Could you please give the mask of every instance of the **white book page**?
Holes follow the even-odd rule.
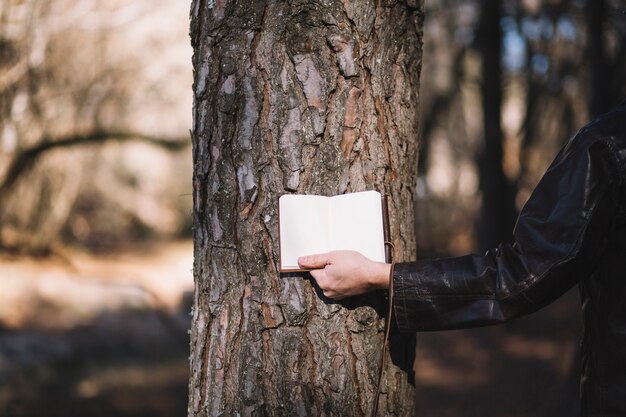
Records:
[[[282,195],[279,200],[279,206],[280,248],[281,270],[292,269],[299,269],[297,258],[301,256],[327,252],[330,250],[329,227],[329,197],[310,195]]]
[[[335,196],[330,199],[331,246],[333,250],[356,250],[373,261],[385,262],[385,253],[381,194],[375,190]]]

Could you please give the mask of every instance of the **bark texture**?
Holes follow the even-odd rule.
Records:
[[[195,301],[191,343],[190,416],[363,416],[369,414],[375,390],[378,358],[382,347],[384,301],[379,294],[355,299],[340,304],[324,298],[306,274],[278,275],[277,202],[280,195],[293,192],[330,195],[375,188],[390,195],[390,214],[397,261],[414,257],[412,194],[416,180],[418,92],[421,57],[422,1],[326,0],[264,1],[194,0],[191,7],[191,34],[194,51],[194,124],[193,128],[194,178]],[[413,391],[410,381],[414,345],[412,335],[392,341],[391,360],[385,372],[379,415],[404,416],[413,414]]]

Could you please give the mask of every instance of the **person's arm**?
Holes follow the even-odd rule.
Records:
[[[515,244],[503,244],[481,256],[475,255],[395,264],[393,282],[395,296],[394,311],[395,321],[400,330],[438,330],[480,326],[498,323],[532,312],[552,302],[579,281],[592,273],[607,242],[612,222],[618,209],[622,179],[614,154],[604,142],[581,136],[576,138],[558,155],[538,185],[520,214],[514,234]],[[372,261],[362,259],[359,268],[345,267],[359,262],[351,252],[333,252],[303,259],[300,266],[317,269],[311,273],[327,296],[334,298],[357,294],[369,289],[386,287],[388,282],[385,269],[376,267]]]
[[[562,150],[543,177],[521,212],[514,231],[514,244],[503,244],[481,256],[476,255],[397,264],[394,272],[395,320],[400,330],[440,330],[481,326],[499,323],[536,311],[555,300],[579,281],[589,276],[597,266],[610,235],[611,226],[619,208],[622,178],[615,155],[605,142],[597,141],[582,134]]]

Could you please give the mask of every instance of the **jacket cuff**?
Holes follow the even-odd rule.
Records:
[[[414,297],[409,296],[410,291],[410,283],[405,280],[410,267],[411,272],[415,273],[415,263],[395,263],[393,270],[393,275],[391,284],[393,287],[393,322],[398,330],[403,331],[408,331],[415,330],[415,323],[409,318],[409,309],[407,306],[407,302]]]
[[[453,273],[443,273],[447,269],[442,265],[455,264],[463,261],[463,257],[449,260],[429,260],[395,264],[392,283],[394,292],[393,319],[398,331],[430,331],[456,329],[488,325],[501,320],[498,313],[499,309],[494,307],[494,297],[489,291],[483,288],[474,288],[465,280]]]

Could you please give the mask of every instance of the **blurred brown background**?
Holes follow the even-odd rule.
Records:
[[[191,123],[191,49],[188,38],[188,3],[175,0],[0,0],[0,416],[182,416],[186,414],[188,335],[190,302],[188,294],[192,289],[192,246],[190,241],[191,169],[189,130]]]
[[[188,38],[188,3],[177,0],[0,0],[0,416],[182,416],[186,414],[189,296],[192,286],[190,129],[191,125],[191,51]],[[515,216],[560,146],[587,120],[626,99],[626,5],[624,1],[584,0],[426,0],[425,43],[420,100],[422,129],[418,187],[416,191],[418,257],[447,256],[479,251],[510,238]],[[499,327],[418,335],[416,374],[417,416],[577,416],[579,306],[576,288],[555,304],[537,314]]]

